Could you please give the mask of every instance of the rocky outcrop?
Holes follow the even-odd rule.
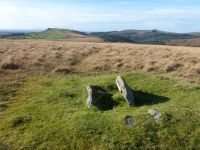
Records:
[[[128,104],[133,106],[134,104],[135,106],[135,98],[134,98],[132,89],[130,88],[124,79],[120,76],[119,75],[116,79],[116,83],[119,90],[124,98],[128,103]]]

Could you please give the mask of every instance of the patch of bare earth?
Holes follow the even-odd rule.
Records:
[[[0,75],[1,79],[8,78],[12,76],[44,74],[53,73],[87,73],[109,72],[128,71],[149,72],[161,75],[177,77],[180,77],[198,82],[200,81],[200,48],[166,46],[144,45],[117,43],[103,43],[71,42],[57,41],[35,40],[0,40],[0,62],[1,66],[0,71]]]

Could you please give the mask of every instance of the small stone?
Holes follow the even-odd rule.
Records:
[[[116,79],[116,83],[119,90],[124,98],[128,103],[130,105],[135,105],[135,98],[134,98],[132,90],[128,85],[124,79],[120,76],[119,75]]]
[[[114,65],[118,68],[122,67],[124,64],[120,62],[121,63],[117,63]]]
[[[161,113],[158,111],[153,109],[149,109],[151,110],[148,110],[148,114],[153,117],[155,122],[158,123],[159,123],[160,117],[161,117]]]
[[[131,116],[125,116],[124,121],[124,125],[130,128],[133,126],[133,117]]]

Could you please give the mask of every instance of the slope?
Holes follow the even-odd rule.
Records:
[[[0,85],[0,101],[8,103],[0,113],[0,149],[105,149],[142,149],[162,149],[183,149],[187,150],[192,149],[196,150],[200,148],[200,122],[199,118],[200,110],[200,85],[188,83],[156,76],[134,73],[123,73],[122,75],[127,81],[132,89],[134,89],[135,97],[139,104],[135,107],[128,107],[118,91],[115,82],[116,74],[109,75],[87,76],[40,76],[29,78],[25,78]],[[99,86],[106,90],[117,104],[113,109],[102,111],[95,108],[88,109],[86,106],[86,100],[87,96],[86,87],[87,83]],[[147,114],[148,109],[154,108],[162,113],[161,119],[158,124],[154,122],[152,118]],[[133,128],[129,128],[124,125],[124,117],[128,115],[134,116]]]
[[[17,39],[40,39],[53,40],[57,40],[74,41],[87,41],[95,42],[99,42],[103,41],[99,38],[93,37],[87,35],[83,32],[81,32],[73,30],[63,29],[53,28],[49,28],[46,30],[41,32],[25,33],[11,34],[4,36],[4,38]]]
[[[102,38],[106,41],[113,42],[127,42],[136,43],[155,44],[165,44],[166,41],[170,39],[186,39],[197,38],[198,36],[199,35],[186,34],[174,33],[161,31],[159,30],[125,30],[121,31],[105,32],[95,32],[90,34],[90,35]]]

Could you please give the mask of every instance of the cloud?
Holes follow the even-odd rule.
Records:
[[[120,16],[121,15],[118,13],[106,12],[99,11],[91,8],[84,8],[67,4],[65,5],[57,5],[56,7],[53,5],[45,5],[41,6],[41,5],[36,6],[22,5],[15,3],[0,2],[0,28],[43,28],[51,26],[65,26],[75,24],[91,22],[97,22],[114,20]]]
[[[196,19],[200,17],[200,12],[199,7],[195,6],[191,7],[173,7],[157,6],[146,8],[147,6],[141,7],[142,2],[137,5],[129,5],[127,4],[134,1],[127,0],[117,1],[128,5],[128,7],[115,6],[111,6],[103,7],[95,5],[95,6],[71,3],[67,1],[60,3],[49,3],[33,2],[21,0],[16,1],[12,0],[2,0],[0,3],[0,28],[21,29],[38,29],[52,27],[69,28],[73,28],[79,30],[110,30],[130,28],[143,29],[155,28],[159,28],[165,30],[173,30],[184,31],[188,29],[184,26],[190,22],[190,26],[197,27],[200,23],[200,22]],[[192,29],[188,27],[190,30]]]

